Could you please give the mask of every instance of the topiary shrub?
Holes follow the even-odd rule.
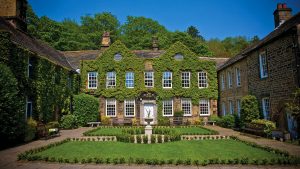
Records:
[[[35,139],[37,131],[37,122],[31,118],[30,117],[27,121],[27,124],[25,128],[25,136],[24,141],[27,142],[31,141],[31,140]]]
[[[80,126],[84,126],[88,123],[87,122],[95,121],[99,121],[98,116],[99,116],[99,112],[98,110],[99,106],[99,102],[98,99],[93,96],[85,94],[74,95],[73,106],[73,110],[74,110],[73,114],[77,117],[77,124]]]
[[[247,95],[242,98],[241,105],[241,122],[242,124],[250,122],[255,119],[258,119],[260,115],[259,113],[259,109],[258,102],[256,97],[252,95]]]
[[[24,97],[19,95],[18,83],[14,75],[10,69],[4,64],[0,64],[0,121],[0,134],[1,142],[0,147],[10,144],[15,144],[12,142],[17,142],[24,139],[22,137],[24,133],[25,125],[24,114],[25,110],[25,106]]]
[[[78,127],[77,122],[77,117],[75,115],[69,114],[68,115],[64,115],[61,119],[60,127],[66,129],[71,129],[76,128]]]

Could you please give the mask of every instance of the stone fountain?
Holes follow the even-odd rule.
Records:
[[[149,138],[150,138],[151,134],[152,134],[152,129],[153,129],[151,125],[149,124],[154,120],[153,117],[150,117],[151,110],[147,110],[147,117],[144,118],[144,121],[148,123],[147,124],[145,128],[145,133],[148,137]],[[148,138],[148,142],[151,140],[149,139]]]

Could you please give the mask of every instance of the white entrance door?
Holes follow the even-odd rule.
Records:
[[[154,104],[150,103],[145,103],[144,106],[144,118],[149,118],[147,117],[152,118],[154,119]],[[152,124],[153,124],[153,122],[149,123]]]

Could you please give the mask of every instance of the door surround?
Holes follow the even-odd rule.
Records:
[[[140,124],[142,125],[146,125],[146,122],[144,120],[145,115],[144,112],[144,105],[147,104],[153,104],[153,115],[154,117],[153,121],[153,125],[156,125],[157,123],[157,107],[156,100],[142,100],[140,103]]]

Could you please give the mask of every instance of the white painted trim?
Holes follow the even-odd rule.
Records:
[[[190,98],[181,98],[181,111],[183,111],[183,105],[182,107],[183,100],[188,100],[190,105],[190,114],[183,114],[183,116],[189,117],[187,116],[192,116],[192,103]]]
[[[145,87],[149,88],[153,88],[154,86],[154,72],[152,71],[147,71],[145,72],[144,73],[144,83]],[[146,74],[147,73],[152,73],[152,79],[151,77],[152,82],[152,86],[146,86],[145,82],[146,80],[145,76]]]
[[[182,77],[182,73],[183,73],[188,73],[188,78],[189,84],[188,82],[189,86],[189,87],[181,87],[184,88],[190,88],[191,85],[190,84],[191,79],[190,81],[191,77],[191,72],[187,71],[182,71],[184,72],[181,72],[181,84],[183,79]],[[182,84],[180,85],[182,86]]]
[[[199,102],[199,116],[210,116],[210,100],[208,99],[200,99]],[[201,114],[200,105],[200,101],[202,100],[206,100],[208,103],[208,114]]]
[[[241,71],[240,68],[238,67],[235,68],[235,72],[236,72],[236,86],[239,87],[241,86]],[[238,80],[240,80],[238,81]],[[239,82],[239,83],[238,83]]]
[[[132,71],[129,71],[125,72],[125,87],[128,88],[134,88],[135,84],[135,73]],[[126,84],[127,79],[126,78],[126,74],[128,73],[132,73],[133,75],[133,87],[127,87]]]
[[[165,71],[163,72],[162,81],[162,88],[167,89],[168,89],[172,88],[173,78],[172,77],[173,75],[171,71]],[[171,76],[171,87],[164,87],[164,74],[165,72],[169,72]]]
[[[106,106],[105,111],[106,117],[116,117],[117,115],[117,108],[116,99],[114,98],[107,98],[106,101]],[[107,103],[109,99],[113,99],[114,100],[115,108],[115,113],[114,114],[116,115],[112,116],[113,115],[107,115]]]
[[[270,119],[270,107],[271,103],[270,105],[270,98],[269,97],[266,97],[262,98],[262,107],[264,118],[265,119],[267,120]],[[269,113],[267,117],[266,113],[266,110],[265,103],[266,105],[266,100],[268,100],[269,102]]]
[[[87,83],[88,87],[87,85],[88,89],[97,89],[98,83],[98,72],[92,71],[94,72],[88,72],[88,85]],[[89,87],[90,85],[89,86],[90,82],[89,80],[90,74],[91,73],[96,73],[96,87]]]
[[[107,89],[114,88],[115,88],[117,84],[116,81],[117,83],[116,78],[117,75],[115,71],[109,71],[111,72],[107,72],[106,75],[106,87]],[[110,86],[108,86],[108,73],[114,73],[114,79],[113,79],[115,83],[114,85]]]
[[[135,117],[136,113],[135,112],[136,108],[135,99],[130,100],[124,100],[124,117]],[[126,115],[126,102],[128,101],[132,101],[133,100],[134,106],[134,114],[132,115]]]
[[[198,74],[198,87],[199,89],[208,88],[209,84],[208,86],[208,73],[205,71],[199,71]],[[199,86],[200,78],[200,73],[205,73],[206,83],[206,87],[201,87]]]
[[[263,75],[263,71],[262,58],[263,53],[264,54],[266,65],[267,67],[267,58],[266,51],[263,51],[259,53],[259,62],[260,74],[260,78],[264,78],[268,77],[268,70],[266,74],[267,75]]]
[[[171,101],[169,100],[163,100],[163,107],[162,111],[163,111],[162,113],[163,117],[172,117],[174,114],[174,110],[173,99],[171,99],[172,107],[172,115],[165,115],[164,113],[164,101]]]

